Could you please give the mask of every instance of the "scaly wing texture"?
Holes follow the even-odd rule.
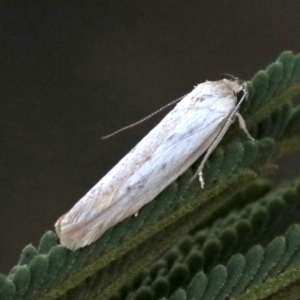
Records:
[[[89,192],[65,215],[58,222],[57,228],[62,244],[72,249],[79,248],[91,243],[98,238],[109,228],[135,213],[143,206],[150,201],[187,169],[209,146],[220,131],[235,106],[235,99],[231,97],[221,99],[207,96],[205,101],[199,101],[199,97],[191,101],[182,101],[134,148]]]

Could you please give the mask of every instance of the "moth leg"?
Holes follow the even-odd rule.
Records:
[[[193,180],[196,175],[198,174],[201,187],[203,190],[205,183],[203,177],[203,171],[205,164],[210,156],[212,152],[213,152],[220,142],[228,129],[232,122],[233,121],[229,119],[224,126],[216,138],[212,143],[207,150],[205,155],[198,168],[196,173],[192,178],[191,180]]]
[[[214,150],[217,145],[213,142],[208,149],[202,161],[198,168],[196,173],[193,177],[192,180],[198,173],[201,189],[204,189],[205,181],[204,183],[203,174],[203,170],[205,166],[205,164],[208,159],[210,155]],[[218,144],[220,142],[219,140]]]
[[[137,217],[139,213],[139,211],[138,211],[134,213],[134,217]]]
[[[204,189],[205,181],[204,183],[202,168],[203,170],[204,165],[199,172],[198,170],[199,173],[198,174],[201,188]]]
[[[212,143],[207,150],[205,155],[196,173],[197,175],[198,173],[200,184],[202,189],[204,189],[204,185],[203,172],[202,172],[204,168],[206,162],[211,154],[221,141],[226,133],[231,124],[234,122],[237,112],[238,107],[236,107],[236,108],[232,113],[231,115],[227,120],[225,124],[215,139]],[[195,176],[196,175],[194,175],[191,180],[193,180]],[[242,119],[244,123],[245,124],[244,120]]]
[[[249,133],[247,129],[246,124],[242,116],[242,115],[237,112],[236,115],[238,118],[240,128],[244,131],[248,138],[253,141],[255,140]]]
[[[224,126],[223,128],[216,138],[212,143],[207,150],[205,155],[198,168],[196,173],[192,178],[191,180],[193,180],[196,175],[198,174],[201,187],[203,190],[205,183],[203,177],[203,170],[206,162],[211,154],[218,145],[222,139],[226,132],[229,126]],[[231,120],[227,123],[230,124],[231,124]]]
[[[230,126],[235,120],[237,116],[239,121],[240,126],[246,134],[251,140],[254,140],[249,133],[246,127],[246,126],[245,122],[243,118],[238,112],[238,110],[241,105],[248,95],[247,90],[227,120],[225,124],[215,139],[212,143],[207,150],[205,155],[198,169],[196,174],[198,173],[201,186],[202,190],[204,187],[203,170],[206,162],[211,154],[218,145],[224,136]],[[195,176],[196,175],[194,175],[191,180],[193,180]]]

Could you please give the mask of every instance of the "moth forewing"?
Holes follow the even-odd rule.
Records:
[[[126,218],[134,215],[147,203],[154,199],[157,195],[191,166],[204,152],[209,151],[199,172],[200,180],[205,162],[209,155],[217,145],[234,119],[239,107],[237,95],[241,92],[247,93],[247,86],[238,80],[223,80],[212,82],[208,81],[198,85],[176,105],[174,109],[166,115],[160,123],[154,128],[111,170],[83,197],[76,203],[74,207],[56,222],[55,227],[62,245],[73,250],[86,246],[96,240],[108,229]]]

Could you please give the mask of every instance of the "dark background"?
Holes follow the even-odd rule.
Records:
[[[100,137],[140,119],[172,100],[190,91],[193,86],[207,79],[214,80],[220,79],[220,73],[228,72],[244,79],[250,79],[253,74],[275,60],[283,50],[300,51],[300,2],[279,0],[265,1],[176,1],[163,1],[86,1],[81,5],[65,5],[47,1],[34,2],[24,1],[17,6],[0,6],[0,58],[1,62],[0,73],[1,142],[0,159],[0,271],[6,273],[17,262],[22,248],[30,242],[37,246],[40,238],[45,231],[52,229],[57,218],[64,213],[152,128],[164,114],[160,115],[141,125],[103,142]],[[279,175],[285,177],[298,173],[295,162],[300,156],[294,155],[280,164]]]

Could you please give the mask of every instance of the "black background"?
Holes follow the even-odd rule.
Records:
[[[40,238],[46,230],[52,229],[57,218],[64,213],[152,128],[164,114],[158,116],[141,125],[105,141],[99,139],[104,135],[140,119],[172,100],[188,92],[197,84],[207,79],[216,80],[222,77],[220,73],[228,72],[246,80],[251,78],[253,74],[275,60],[283,50],[300,51],[300,2],[279,0],[265,1],[173,1],[86,1],[79,5],[48,1],[32,2],[24,1],[17,5],[0,5],[0,28],[1,32],[0,49],[0,91],[1,127],[0,172],[0,271],[6,273],[17,262],[22,248],[30,242],[37,246]],[[285,177],[298,173],[296,161],[300,155],[294,155],[280,164],[278,176]]]

